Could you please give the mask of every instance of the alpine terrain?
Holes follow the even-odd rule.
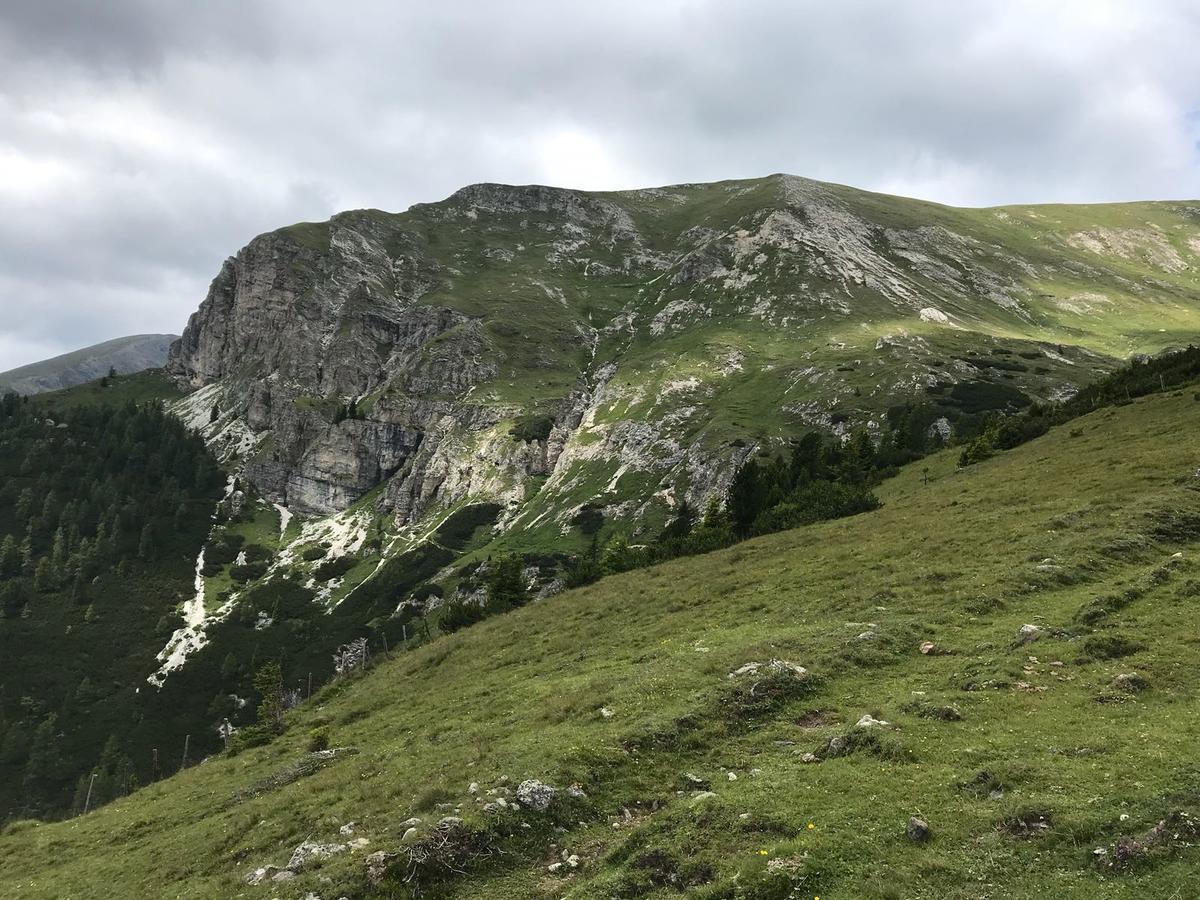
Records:
[[[1200,465],[1193,439],[1200,417],[1200,201],[960,209],[777,174],[768,178],[607,193],[480,183],[402,213],[358,210],[260,235],[224,264],[160,370],[111,376],[0,405],[0,888],[3,897],[711,897],[1185,897],[1200,883],[1200,771],[1189,761],[1200,730],[1195,638],[1185,624],[1200,595]]]

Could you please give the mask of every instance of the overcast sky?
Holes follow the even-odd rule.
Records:
[[[958,204],[1200,197],[1200,5],[1192,0],[892,0],[884,2],[682,0],[357,2],[353,0],[0,0],[0,370],[126,333],[180,331],[222,261],[261,231],[363,205],[399,210],[477,181],[537,182],[584,188],[625,188],[786,172]]]

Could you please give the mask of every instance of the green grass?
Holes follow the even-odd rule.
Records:
[[[29,401],[44,408],[51,413],[55,409],[69,410],[78,407],[92,407],[104,404],[117,406],[131,402],[170,401],[182,396],[180,389],[159,370],[148,370],[140,373],[110,377],[106,386],[100,379],[59,391],[48,392],[32,396]]]
[[[359,681],[329,688],[291,716],[287,733],[269,746],[210,761],[87,816],[59,824],[19,825],[0,838],[0,893],[16,898],[280,896],[363,894],[363,853],[396,847],[409,815],[438,819],[437,802],[456,804],[470,825],[486,819],[466,787],[537,777],[563,787],[578,781],[590,796],[555,835],[530,811],[531,837],[434,895],[461,897],[671,897],[683,886],[700,897],[820,896],[886,898],[1184,897],[1194,888],[1200,853],[1186,833],[1126,873],[1100,872],[1091,851],[1149,828],[1173,810],[1200,813],[1200,769],[1192,762],[1200,728],[1196,635],[1185,626],[1200,599],[1200,508],[1191,435],[1200,427],[1200,405],[1187,390],[1104,410],[968,469],[956,470],[952,451],[928,458],[878,489],[885,506],[877,512],[753,540],[724,551],[611,578],[495,618],[378,665]],[[371,842],[283,885],[248,888],[241,880],[255,865],[284,863],[300,840],[337,841],[339,825],[352,821]],[[810,686],[761,705],[726,674],[748,661],[777,657],[801,663],[813,674]],[[332,744],[360,751],[291,784],[244,800],[234,794],[296,763],[315,727],[328,728]],[[869,712],[892,723],[882,738],[815,765],[800,760]],[[689,771],[711,782],[715,797],[694,806],[680,781]],[[919,847],[903,836],[909,815],[925,817],[935,837]],[[561,848],[580,855],[581,866],[565,879],[546,872]],[[1114,674],[1140,672],[1150,687],[1137,695],[1114,690]],[[1011,833],[1034,811],[1047,814],[1050,827],[1029,838]],[[1047,629],[1034,644],[1014,646],[1018,627],[1030,621]],[[962,721],[942,721],[921,711],[953,704]],[[951,653],[924,657],[916,647],[928,638]],[[407,896],[395,882],[379,896]],[[1114,646],[1132,653],[1105,659]]]

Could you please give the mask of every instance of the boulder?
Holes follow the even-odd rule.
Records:
[[[349,845],[344,844],[322,844],[307,840],[294,849],[286,868],[293,871],[297,871],[307,866],[346,851]]]
[[[1017,630],[1017,645],[1027,644],[1037,640],[1043,635],[1043,629],[1037,625],[1029,624],[1024,624]]]
[[[1135,672],[1117,674],[1112,680],[1112,686],[1116,689],[1130,693],[1137,693],[1143,691],[1148,687],[1148,683],[1144,677]]]
[[[843,755],[848,751],[850,746],[847,737],[840,735],[831,736],[822,749],[821,757],[835,757]]]
[[[906,829],[906,833],[909,839],[916,843],[923,843],[929,839],[931,835],[931,830],[929,826],[923,819],[914,816],[909,819]]]
[[[753,675],[764,675],[768,674],[781,675],[789,674],[801,679],[807,675],[807,671],[804,667],[786,660],[772,659],[766,662],[751,661],[728,673],[728,678],[738,678]]]
[[[277,874],[284,871],[281,867],[270,865],[266,865],[258,868],[247,874],[244,879],[245,883],[249,885],[258,885],[273,878]]]
[[[890,723],[880,719],[876,719],[869,713],[862,716],[855,725],[855,728],[862,729],[885,728],[890,727]]]
[[[521,803],[538,812],[545,812],[557,796],[558,790],[550,785],[535,779],[529,779],[519,784],[516,790],[516,797]]]

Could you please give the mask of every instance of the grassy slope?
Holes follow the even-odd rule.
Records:
[[[91,897],[117,890],[125,897],[335,896],[361,888],[362,852],[341,856],[285,885],[247,889],[240,880],[253,865],[284,862],[301,839],[336,840],[338,824],[354,820],[376,850],[396,844],[403,820],[447,798],[475,818],[466,784],[529,777],[586,785],[598,816],[557,839],[584,861],[568,882],[544,874],[553,854],[460,881],[457,897],[596,897],[676,894],[652,884],[656,872],[706,873],[716,885],[751,884],[772,858],[795,858],[808,879],[798,897],[1185,897],[1200,865],[1200,850],[1186,846],[1131,874],[1101,877],[1091,866],[1091,849],[1149,827],[1171,808],[1196,809],[1200,780],[1193,751],[1200,734],[1195,633],[1180,626],[1198,601],[1200,572],[1188,543],[1200,538],[1194,447],[1181,438],[1200,427],[1200,407],[1189,391],[1095,414],[969,470],[955,471],[953,453],[933,457],[885,485],[877,513],[757,539],[726,551],[604,580],[469,629],[381,665],[358,684],[325,695],[296,715],[288,733],[269,747],[209,762],[81,819],[55,825],[14,825],[0,841],[0,893],[10,897]],[[735,722],[719,712],[735,666],[776,656],[802,663],[819,677],[816,690],[759,719]],[[328,722],[335,743],[362,750],[311,777],[255,799],[233,802],[232,794],[300,757],[309,729]],[[813,749],[868,711],[889,720],[898,762],[859,754],[805,766],[794,752]],[[1144,588],[1139,600],[1096,621],[1092,636],[1121,634],[1145,646],[1124,660],[1079,662],[1088,631],[1073,620],[1081,606],[1129,586]],[[1021,841],[997,830],[1003,817],[1032,807],[1051,813],[1053,828],[1041,837]],[[718,797],[694,809],[674,789],[689,770],[712,780]],[[1003,798],[989,801],[955,787],[987,769],[1007,786]],[[963,722],[940,722],[903,711],[914,700],[959,706]],[[1149,691],[1122,699],[1107,686],[1115,673],[1135,670],[1149,678]],[[1021,649],[1011,646],[1018,627],[1027,621],[1070,630]],[[937,835],[929,846],[913,846],[902,835],[910,814],[925,815]],[[921,657],[915,647],[929,637],[954,655]],[[800,715],[819,707],[830,724],[799,727]],[[635,801],[667,801],[655,814]],[[877,640],[854,640],[876,622]],[[613,827],[623,805],[634,819]],[[1037,570],[1049,556],[1060,569]]]

